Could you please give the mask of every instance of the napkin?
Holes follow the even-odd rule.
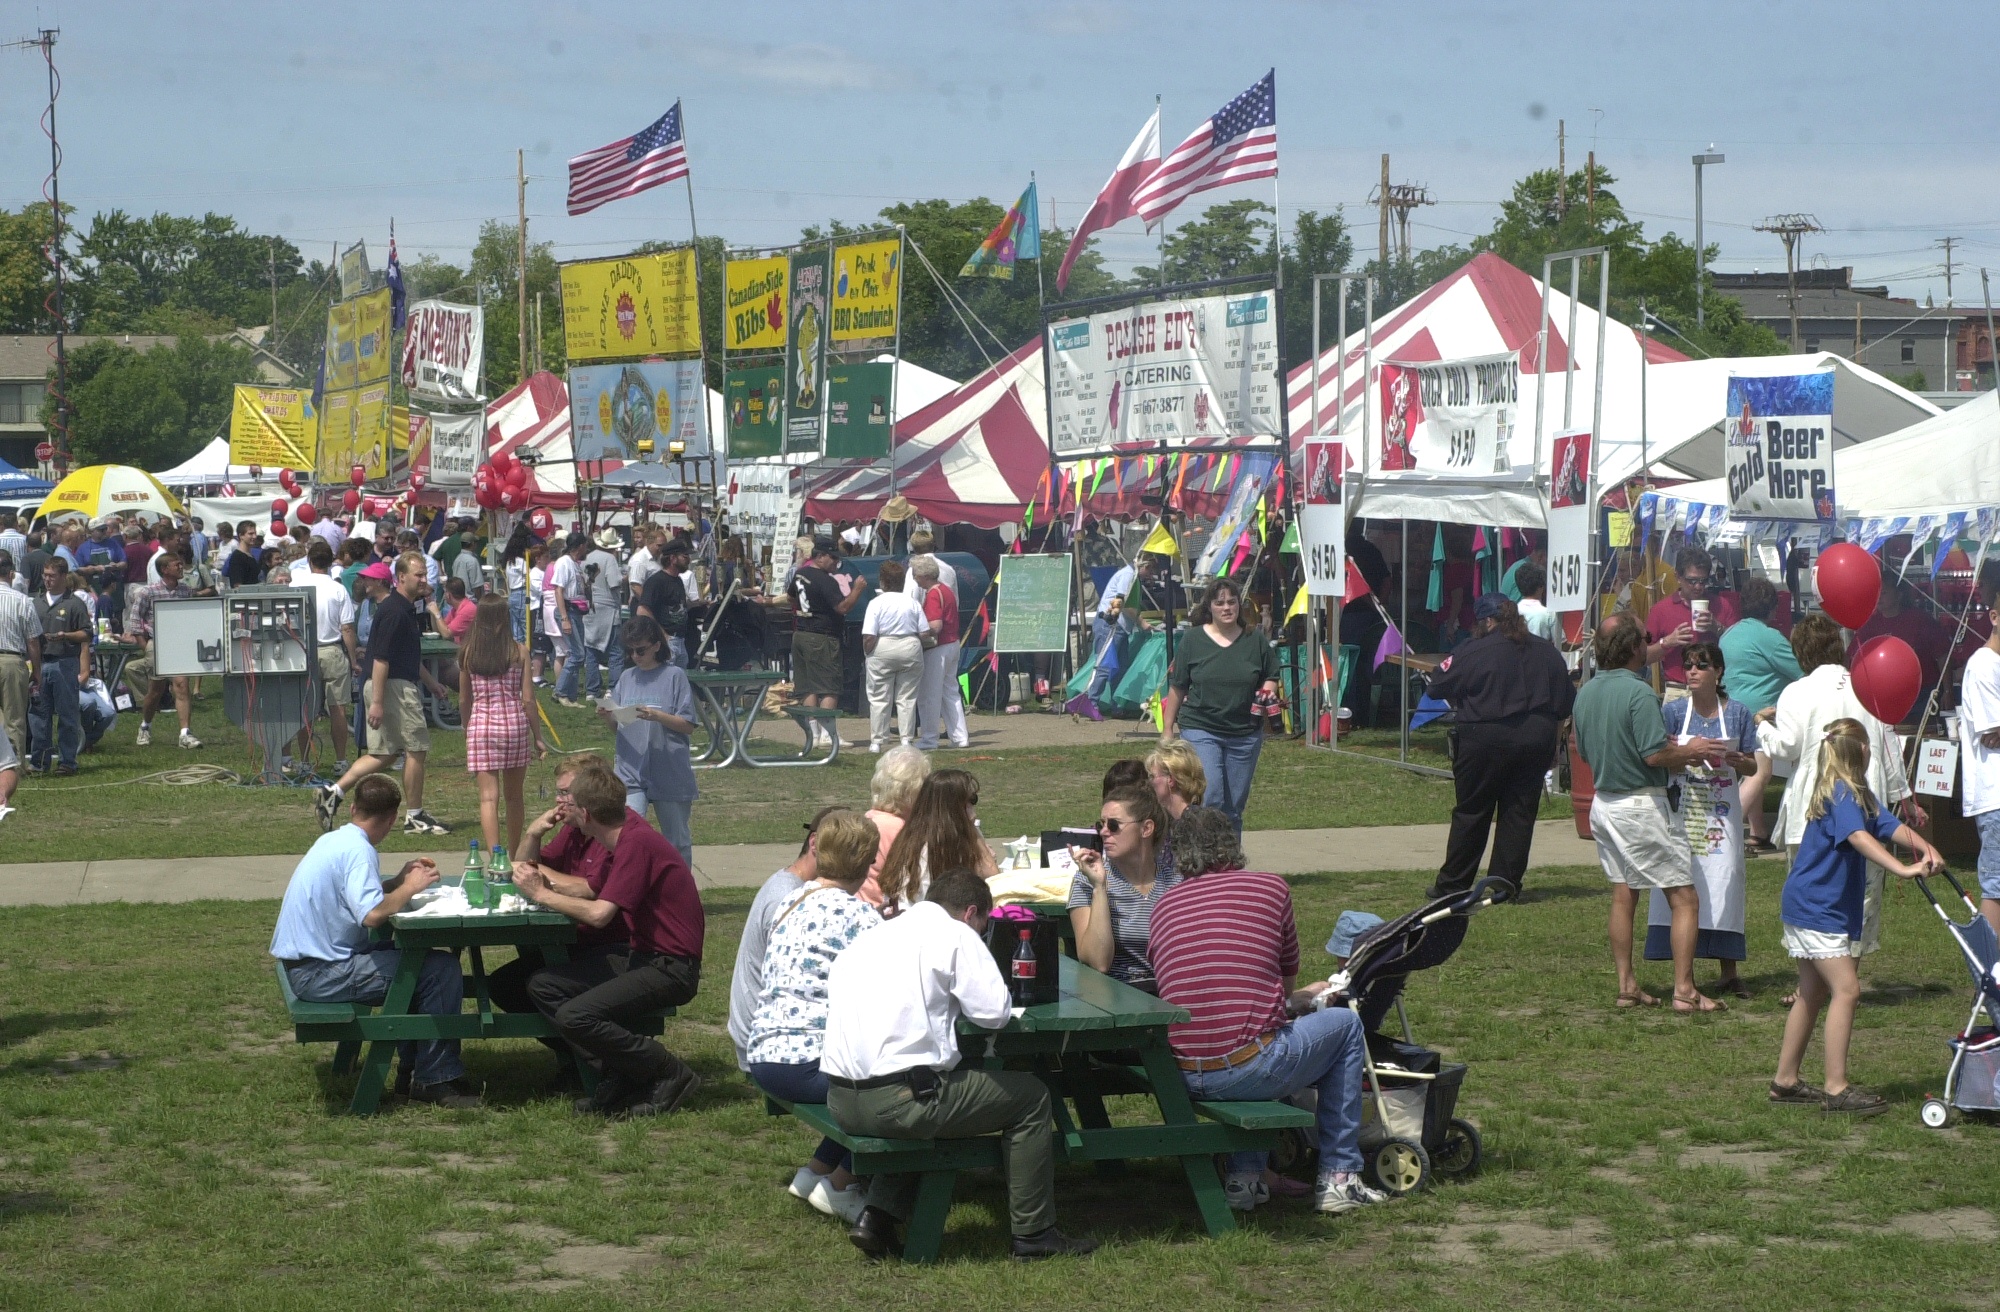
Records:
[[[628,725],[638,720],[640,708],[636,706],[615,705],[610,695],[606,695],[599,698],[597,703],[599,707],[611,713],[615,723],[620,726]]]

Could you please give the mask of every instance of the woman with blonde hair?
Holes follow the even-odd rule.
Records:
[[[1207,787],[1207,776],[1200,757],[1184,739],[1176,739],[1161,744],[1146,757],[1144,762],[1150,785],[1171,819],[1177,821],[1189,806],[1201,806]]]
[[[971,773],[957,768],[934,771],[921,785],[906,823],[882,859],[878,879],[885,906],[901,911],[923,900],[934,874],[964,867],[987,879],[999,873],[997,863],[978,827],[975,813],[979,800],[979,783]]]
[[[530,761],[543,755],[532,691],[527,675],[528,653],[526,645],[515,640],[507,600],[498,593],[488,593],[475,604],[474,619],[460,653],[458,678],[460,705],[465,714],[467,770],[476,776],[482,831],[489,850],[500,844],[499,806],[504,793],[506,808],[506,849],[517,852],[524,820],[524,781]]]
[[[1860,950],[1869,862],[1908,879],[1943,867],[1938,851],[1876,801],[1870,781],[1872,729],[1854,718],[1842,717],[1829,722],[1813,753],[1812,782],[1799,809],[1805,817],[1781,900],[1784,947],[1797,962],[1799,983],[1785,1027],[1778,1066],[1767,1096],[1776,1103],[1817,1103],[1826,1111],[1870,1116],[1887,1109],[1884,1099],[1847,1083],[1847,1056],[1859,991],[1855,960]],[[1819,1090],[1802,1082],[1799,1070],[1822,1009],[1826,1009],[1825,1088]],[[1915,850],[1918,862],[1902,863],[1884,846],[1891,841]]]
[[[857,895],[875,907],[883,906],[884,898],[879,882],[881,868],[895,839],[902,831],[924,782],[932,772],[931,760],[924,752],[912,747],[898,747],[882,754],[871,778],[871,806],[864,814],[875,826],[879,835],[879,850]]]

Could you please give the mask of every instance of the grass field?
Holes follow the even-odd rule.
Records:
[[[0,831],[0,862],[273,854],[300,852],[318,833],[308,789],[212,785],[178,786],[126,781],[194,764],[220,765],[249,778],[256,770],[244,735],[224,718],[217,691],[195,707],[195,731],[206,745],[198,751],[180,751],[170,709],[156,721],[154,746],[135,748],[136,716],[125,715],[73,779],[27,779],[15,800],[19,808]],[[1255,830],[1444,822],[1452,808],[1450,783],[1276,739],[1263,753],[1246,823]],[[1012,835],[1094,814],[1103,770],[1118,757],[1145,754],[1143,739],[1124,744],[943,752],[935,762],[973,770],[982,780],[981,820],[990,836]],[[874,758],[858,750],[821,769],[702,771],[693,828],[697,844],[796,841],[802,821],[831,800],[866,805]],[[428,810],[456,829],[477,833],[477,794],[464,766],[463,735],[436,731],[424,799]],[[593,714],[545,704],[565,749],[609,751],[611,737]],[[534,767],[527,789],[531,811],[549,804],[554,760]],[[435,850],[438,839],[405,839],[398,833],[386,844],[389,850]],[[1549,799],[1544,815],[1566,815],[1566,801]],[[322,748],[321,768],[331,768],[330,750]]]
[[[995,1177],[963,1181],[940,1268],[865,1267],[834,1224],[782,1190],[812,1142],[794,1122],[770,1119],[733,1067],[723,1026],[727,976],[749,891],[710,895],[707,980],[668,1038],[709,1080],[688,1109],[667,1121],[603,1126],[540,1091],[553,1063],[531,1042],[468,1044],[468,1062],[492,1106],[475,1114],[402,1107],[367,1122],[338,1115],[350,1085],[330,1075],[328,1047],[294,1045],[265,956],[274,903],[15,909],[0,930],[0,1308],[27,1309],[462,1307],[581,1309],[611,1305],[746,1309],[1299,1307],[1936,1309],[1990,1306],[2000,1267],[2000,1127],[1966,1122],[1940,1132],[1919,1128],[1915,1101],[1938,1086],[1969,988],[1947,937],[1911,887],[1890,895],[1883,952],[1865,962],[1855,1077],[1893,1099],[1888,1115],[1857,1123],[1765,1102],[1790,971],[1776,944],[1777,863],[1752,866],[1750,983],[1757,997],[1716,1018],[1615,1011],[1603,942],[1604,882],[1594,869],[1536,874],[1525,902],[1482,915],[1456,959],[1411,981],[1408,1004],[1418,1037],[1471,1064],[1460,1111],[1482,1127],[1489,1163],[1479,1177],[1339,1221],[1275,1203],[1220,1243],[1203,1238],[1177,1166],[1144,1161],[1119,1180],[1068,1167],[1057,1174],[1062,1225],[1106,1241],[1094,1257],[1018,1269],[1005,1263],[1004,1193]],[[1343,907],[1394,913],[1414,904],[1429,872],[1302,877],[1293,881],[1309,967]],[[1661,991],[1667,970],[1656,963],[1642,977]]]

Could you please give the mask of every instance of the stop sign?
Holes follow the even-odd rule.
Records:
[[[35,449],[36,460],[45,463],[51,460],[55,452],[53,444],[45,441],[37,445]]]

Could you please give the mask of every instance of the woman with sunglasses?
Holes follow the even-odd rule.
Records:
[[[934,771],[920,786],[907,820],[882,860],[878,878],[885,916],[903,910],[924,900],[933,874],[963,867],[989,879],[999,873],[997,863],[978,826],[979,783],[971,773],[957,768]]]
[[[691,763],[689,738],[696,728],[697,711],[692,687],[684,670],[670,661],[666,635],[654,618],[639,616],[625,622],[617,635],[629,662],[609,696],[616,710],[599,705],[599,716],[616,730],[616,772],[627,788],[627,808],[643,816],[650,802],[656,828],[691,865],[693,860],[690,809],[699,795]],[[636,707],[635,715],[621,723],[619,711]]]
[[[1168,816],[1151,787],[1122,787],[1105,795],[1096,827],[1103,846],[1102,853],[1086,848],[1069,849],[1079,871],[1073,883],[1067,905],[1075,934],[1078,961],[1150,992],[1155,986],[1147,948],[1152,908],[1162,893],[1179,881],[1170,864],[1161,870],[1159,857],[1167,845]]]
[[[1279,656],[1262,632],[1244,627],[1241,589],[1230,579],[1218,579],[1189,614],[1192,627],[1180,636],[1169,671],[1169,687],[1162,703],[1163,743],[1179,735],[1197,752],[1208,781],[1203,805],[1226,812],[1240,831],[1268,717],[1279,710]]]
[[[1666,703],[1662,711],[1667,733],[1677,744],[1704,737],[1733,745],[1719,764],[1694,761],[1675,776],[1679,791],[1678,819],[1688,840],[1699,909],[1695,957],[1716,960],[1720,967],[1718,988],[1740,999],[1750,996],[1739,974],[1739,963],[1746,959],[1745,912],[1747,893],[1746,834],[1738,780],[1757,772],[1757,733],[1752,710],[1744,703],[1730,699],[1722,687],[1725,659],[1718,643],[1697,640],[1681,651],[1689,695]],[[1651,896],[1644,956],[1650,960],[1672,960],[1671,915],[1664,892],[1656,888]]]

